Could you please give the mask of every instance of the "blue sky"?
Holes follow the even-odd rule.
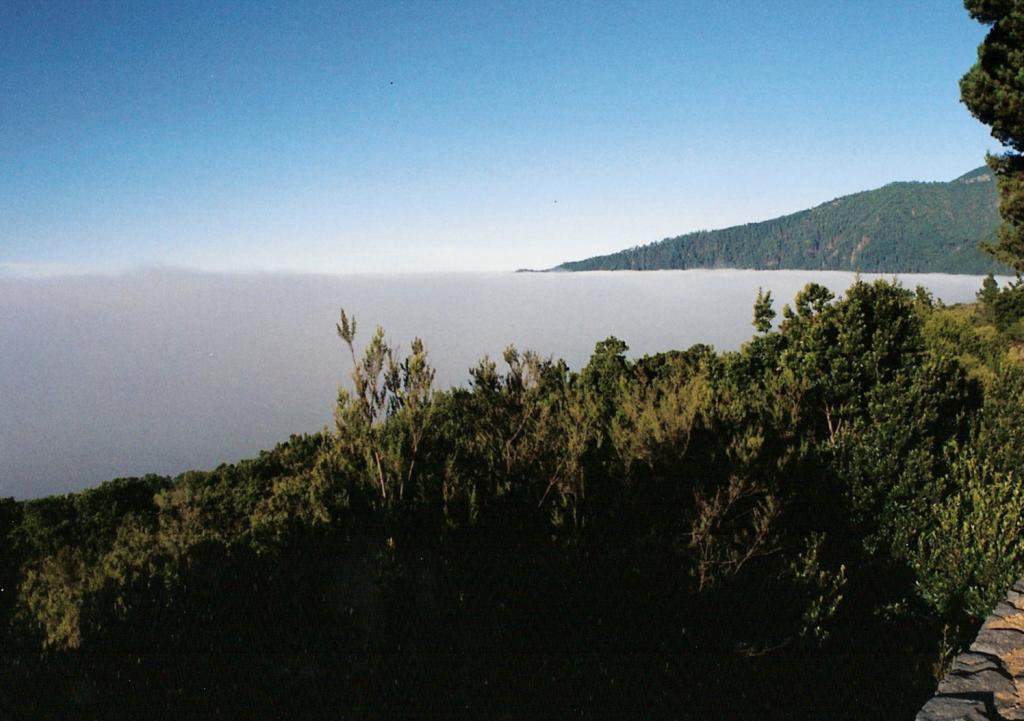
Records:
[[[969,19],[958,0],[861,0],[857,2],[415,2],[405,3],[25,2],[7,0],[0,13],[0,273],[31,274],[168,266],[218,271],[272,270],[334,272],[504,269],[541,267],[687,232],[773,217],[894,180],[948,180],[977,166],[996,144],[959,103],[957,81],[971,64],[986,29]]]

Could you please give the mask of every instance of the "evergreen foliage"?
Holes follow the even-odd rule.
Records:
[[[986,158],[997,178],[999,194],[999,210],[1003,220],[998,233],[998,244],[987,246],[995,257],[1020,272],[1024,272],[1024,39],[1024,5],[1018,0],[965,0],[965,5],[972,18],[992,27],[978,49],[978,60],[960,81],[961,98],[973,115],[983,123],[990,126],[992,134],[1007,150],[1001,155]]]
[[[771,330],[772,324],[776,315],[772,305],[772,299],[771,292],[764,293],[762,289],[759,288],[754,307],[754,315],[753,324],[758,333],[766,333]]]
[[[439,391],[420,341],[402,358],[379,329],[359,352],[355,320],[342,313],[337,332],[353,356],[352,384],[339,390],[335,429],[293,438],[249,461],[169,478],[120,479],[80,493],[21,502],[0,500],[0,605],[7,718],[57,716],[131,718],[171,712],[210,717],[416,715],[638,715],[734,718],[907,718],[932,691],[935,658],[968,635],[1013,578],[1024,574],[1024,503],[1018,478],[1024,445],[1024,368],[1012,330],[1024,315],[1016,300],[1021,288],[985,282],[977,308],[944,308],[927,295],[884,282],[856,283],[838,300],[821,285],[804,288],[773,330],[770,296],[760,292],[754,310],[758,333],[737,353],[717,353],[706,345],[632,360],[620,339],[600,341],[584,369],[509,347],[501,365],[486,358],[470,371],[469,385]],[[811,690],[829,677],[843,677],[846,695]]]
[[[869,272],[931,272],[968,273],[1005,272],[1007,268],[980,251],[979,243],[994,239],[999,221],[997,198],[991,171],[983,167],[948,183],[902,182],[839,198],[811,209],[770,220],[717,230],[695,232],[614,253],[559,265],[555,270],[577,271],[596,270],[637,270],[709,268],[844,270]]]

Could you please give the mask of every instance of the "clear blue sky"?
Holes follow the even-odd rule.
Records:
[[[212,270],[407,271],[540,267],[690,231],[768,218],[895,180],[947,180],[982,164],[984,152],[997,146],[958,101],[957,80],[972,63],[985,29],[969,19],[959,0],[659,2],[412,2],[408,3],[34,2],[0,2],[0,274],[165,265]]]

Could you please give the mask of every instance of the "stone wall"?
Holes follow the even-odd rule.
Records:
[[[969,649],[954,660],[950,671],[940,683],[935,697],[930,700],[917,715],[916,721],[1001,721],[1024,720],[1024,578],[1015,584],[1005,599],[999,603],[983,625],[976,639]]]

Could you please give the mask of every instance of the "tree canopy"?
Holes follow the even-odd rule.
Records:
[[[1000,199],[998,207],[1004,222],[999,230],[997,244],[987,246],[994,256],[1019,272],[1024,272],[1024,143],[1024,3],[1019,0],[965,0],[965,6],[972,18],[991,26],[987,36],[979,46],[977,63],[960,79],[961,99],[973,115],[991,128],[991,134],[1007,149],[1001,155],[989,155],[987,161],[996,174]]]
[[[601,256],[563,263],[554,269],[567,271],[720,268],[847,270],[867,272],[927,272],[968,273],[1005,272],[1006,268],[978,247],[981,243],[994,241],[1000,221],[993,171],[983,166],[949,182],[898,182],[876,189],[845,196],[806,210],[768,220],[715,230],[701,230]]]
[[[945,308],[925,291],[858,281],[839,298],[820,285],[807,285],[776,319],[770,292],[759,292],[752,313],[757,334],[737,352],[720,353],[705,345],[630,359],[624,340],[603,339],[583,368],[509,347],[498,362],[484,357],[461,387],[435,389],[425,345],[413,340],[409,354],[399,353],[381,329],[360,340],[353,317],[343,313],[336,329],[351,359],[351,382],[338,390],[334,428],[291,439],[253,459],[170,478],[119,479],[80,493],[21,502],[0,499],[0,674],[14,692],[0,699],[3,718],[141,718],[169,708],[205,718],[233,718],[238,697],[285,717],[309,717],[315,707],[358,718],[369,707],[382,716],[491,717],[496,709],[555,717],[592,717],[644,708],[650,717],[739,718],[909,718],[934,688],[933,675],[1024,569],[1024,500],[1019,481],[1024,442],[1023,285],[1000,287],[994,277],[983,283],[977,307]],[[830,693],[829,678],[842,678],[847,694]],[[871,673],[847,675],[860,664]]]

